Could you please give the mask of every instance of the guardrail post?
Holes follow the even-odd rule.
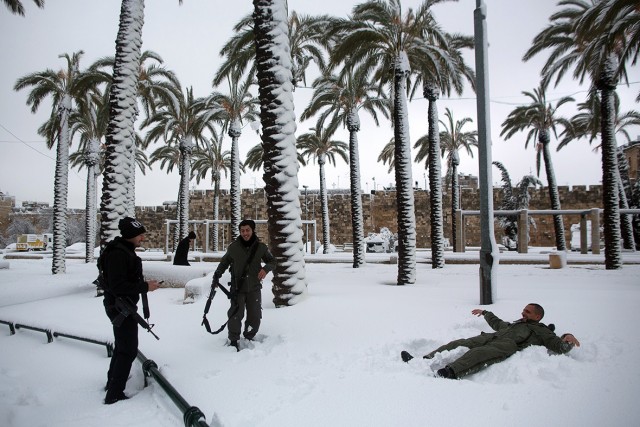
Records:
[[[152,368],[158,369],[158,366],[153,360],[147,359],[142,363],[143,374],[144,378],[144,387],[148,387],[148,382],[147,378],[151,377],[152,376],[151,369]]]
[[[14,324],[12,322],[0,320],[0,324],[5,324],[9,326],[10,330],[10,335],[15,335],[16,331],[15,330]]]
[[[600,209],[596,208],[591,209],[590,218],[591,216],[591,244],[592,254],[600,254]]]
[[[518,236],[517,249],[518,253],[528,253],[529,230],[528,217],[528,210],[522,208],[518,216]]]
[[[457,226],[456,229],[456,244],[454,250],[456,252],[460,252],[465,253],[465,219],[461,209],[456,209],[455,212]]]
[[[580,246],[581,254],[588,254],[588,243],[587,224],[587,220],[586,213],[582,213],[580,217]]]

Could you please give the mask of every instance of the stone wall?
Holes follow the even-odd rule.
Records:
[[[368,233],[379,232],[382,227],[388,227],[393,233],[397,232],[396,210],[396,191],[378,191],[373,194],[362,194],[365,237]],[[331,243],[337,246],[352,242],[350,199],[348,191],[331,190],[329,196],[330,238]],[[147,229],[146,247],[164,248],[165,236],[165,219],[176,219],[176,207],[159,207],[138,207],[136,213]],[[559,190],[562,209],[589,209],[602,207],[602,197],[601,186],[577,186],[569,187],[560,185]],[[430,247],[429,210],[429,192],[417,189],[414,193],[415,203],[417,247]],[[242,191],[242,217],[262,220],[266,219],[266,199],[263,189]],[[213,190],[202,191],[198,190],[191,193],[190,208],[190,220],[213,219]],[[533,216],[537,227],[530,230],[530,246],[555,246],[555,241],[552,216]],[[309,191],[306,197],[307,205],[305,210],[305,195],[300,194],[301,219],[317,220],[317,241],[322,241],[321,211],[318,191]],[[468,217],[465,222],[466,246],[480,246],[479,217]],[[545,188],[531,191],[530,209],[550,209],[549,193]],[[479,210],[479,190],[464,188],[461,195],[461,202],[463,210]],[[451,210],[450,193],[443,192],[444,216],[444,234],[451,242]],[[219,207],[219,219],[229,219],[230,215],[228,191],[224,191],[220,198]],[[219,232],[219,249],[223,250],[229,242],[231,232],[227,226],[221,226]],[[569,241],[571,224],[579,223],[579,215],[564,215],[565,237]],[[199,247],[205,243],[205,226],[200,224],[195,226]],[[261,239],[268,242],[266,225],[258,224],[257,233]],[[501,198],[501,189],[494,189],[494,209],[499,210]],[[503,233],[496,223],[495,232],[497,242],[501,242]],[[314,233],[309,226],[309,235]]]
[[[397,232],[396,209],[396,191],[378,191],[373,194],[362,194],[362,200],[365,237],[368,233],[379,232],[382,227],[388,227],[393,233]],[[348,191],[329,190],[330,242],[338,247],[352,241],[350,198]],[[136,207],[136,215],[147,228],[145,248],[163,248],[165,244],[166,220],[176,220],[176,206],[172,205]],[[559,189],[562,209],[589,209],[602,207],[602,186],[579,186],[567,187],[562,185]],[[414,190],[416,223],[417,247],[430,248],[429,210],[429,192],[422,190]],[[264,189],[242,191],[242,217],[263,220],[267,219],[266,200]],[[196,190],[191,193],[190,206],[190,220],[213,219],[213,190]],[[530,230],[530,246],[555,246],[552,216],[534,216],[537,227]],[[322,241],[321,211],[318,190],[307,192],[305,208],[305,195],[300,193],[301,219],[317,220],[317,240]],[[465,222],[466,246],[480,246],[479,217],[467,217]],[[462,210],[479,210],[479,193],[476,189],[462,188],[461,200]],[[550,209],[549,192],[546,188],[531,191],[530,209]],[[451,240],[451,220],[450,193],[443,192],[445,238]],[[219,219],[230,219],[228,191],[224,190],[220,196],[219,209]],[[231,234],[228,226],[219,226],[219,250],[224,250],[230,241]],[[565,237],[569,241],[571,224],[578,224],[580,219],[578,215],[564,215]],[[191,227],[197,232],[197,247],[202,248],[206,240],[204,224],[197,224]],[[258,224],[256,232],[262,240],[268,243],[267,225]],[[501,189],[494,189],[494,210],[500,209]],[[503,231],[495,224],[496,242],[502,242]],[[36,225],[42,213],[29,213],[29,217]],[[0,232],[4,234],[7,225],[3,221]],[[82,215],[82,210],[72,210],[72,214]],[[210,236],[210,249],[213,249],[213,236]],[[312,227],[308,227],[310,236],[314,236]],[[169,245],[173,251],[173,243],[171,238]],[[303,225],[303,232],[308,229]]]

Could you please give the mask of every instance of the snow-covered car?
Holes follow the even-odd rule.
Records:
[[[1,250],[3,253],[16,252],[17,250],[17,245],[16,243],[12,243],[8,245],[3,249]]]

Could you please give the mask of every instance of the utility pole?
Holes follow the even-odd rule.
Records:
[[[480,256],[480,304],[491,304],[495,301],[496,289],[494,264],[498,265],[498,252],[495,240],[493,210],[492,165],[490,122],[490,116],[487,41],[487,31],[486,22],[487,10],[483,0],[476,0],[476,8],[474,12],[474,25],[477,103],[479,163],[481,243]]]

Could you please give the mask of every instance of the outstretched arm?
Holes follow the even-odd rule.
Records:
[[[493,330],[497,331],[509,325],[509,323],[502,320],[489,311],[481,309],[474,309],[471,314],[478,316],[484,316],[485,320]]]
[[[572,334],[568,333],[564,334],[560,337],[550,330],[546,328],[540,328],[536,330],[536,332],[542,340],[545,347],[554,352],[560,354],[565,354],[572,350],[575,346],[579,347],[580,343]]]

